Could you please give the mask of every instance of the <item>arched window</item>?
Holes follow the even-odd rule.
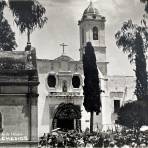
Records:
[[[56,79],[54,75],[49,75],[48,78],[48,86],[51,87],[55,87],[56,85]]]
[[[80,80],[79,76],[73,76],[72,81],[73,88],[79,88],[80,86]]]
[[[98,40],[98,28],[97,27],[93,27],[93,40]]]
[[[67,92],[67,83],[68,82],[64,81],[63,80],[62,89],[63,92]]]

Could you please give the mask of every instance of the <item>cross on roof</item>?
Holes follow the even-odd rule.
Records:
[[[61,54],[64,54],[65,48],[65,46],[69,46],[67,45],[63,43],[59,45],[63,47],[63,53]]]

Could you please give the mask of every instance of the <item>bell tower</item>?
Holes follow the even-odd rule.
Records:
[[[86,8],[81,19],[78,23],[80,32],[80,60],[82,60],[84,50],[84,46],[85,48],[87,42],[91,42],[93,47],[94,47],[95,52],[96,56],[97,63],[101,63],[97,66],[101,68],[101,70],[102,74],[106,75],[107,73],[107,69],[106,54],[105,37],[105,17],[101,16],[99,13],[98,9],[97,9],[94,7],[92,2],[90,2],[89,6]]]

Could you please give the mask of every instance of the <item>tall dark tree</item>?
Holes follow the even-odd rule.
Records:
[[[27,42],[30,46],[30,33],[36,28],[42,28],[47,20],[47,19],[44,15],[46,11],[46,9],[36,0],[9,0],[9,6],[13,13],[14,19],[14,20],[20,31],[22,33],[26,31],[27,31]]]
[[[5,18],[3,14],[4,7],[6,6],[6,2],[3,0],[1,1],[0,2],[0,50],[5,51],[10,51],[14,50],[17,46],[15,39],[15,34],[12,30],[9,24],[8,23],[8,22]]]
[[[146,59],[144,54],[145,52],[143,40],[141,35],[139,34],[141,33],[137,33],[136,35],[135,42],[135,49],[137,49],[136,52],[135,58],[136,72],[135,70],[136,78],[136,86],[135,93],[137,97],[137,98],[142,99],[146,99],[147,89],[147,78],[146,63]]]
[[[94,51],[94,49],[90,42],[88,42],[85,48],[85,52],[83,56],[83,61],[84,77],[85,75],[84,81],[84,85],[83,89],[84,93],[84,101],[83,105],[84,105],[86,111],[89,112],[90,112],[90,132],[94,131],[93,130],[93,113],[96,112],[97,114],[100,113],[101,102],[100,98],[101,88],[100,90],[99,80],[98,71],[96,61],[96,57]]]
[[[135,67],[136,67],[135,71],[136,79],[136,84],[135,93],[137,97],[138,100],[142,100],[142,99],[146,98],[147,90],[147,79],[146,62],[146,58],[145,54],[148,46],[148,34],[145,26],[139,26],[135,24],[134,25],[130,19],[129,21],[124,23],[121,29],[116,33],[115,37],[117,41],[116,42],[118,47],[122,47],[124,53],[127,53],[131,63],[135,63]]]

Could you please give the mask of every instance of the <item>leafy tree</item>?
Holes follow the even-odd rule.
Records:
[[[88,42],[85,48],[85,54],[83,56],[83,61],[84,77],[85,75],[84,81],[84,85],[83,89],[84,93],[84,101],[83,105],[84,105],[86,111],[89,112],[90,112],[90,132],[94,131],[93,130],[93,113],[96,112],[97,114],[100,113],[101,102],[100,97],[101,90],[99,84],[98,70],[97,68],[96,61],[96,57],[94,51],[94,49],[90,42]]]
[[[117,123],[127,127],[129,128],[140,129],[142,125],[148,125],[148,119],[147,114],[148,110],[147,105],[144,101],[136,101],[128,103],[121,107],[118,113],[118,118]]]
[[[145,55],[148,44],[148,34],[146,30],[146,27],[142,26],[139,26],[135,24],[134,25],[130,19],[128,22],[124,22],[124,23],[121,29],[117,32],[115,36],[116,40],[116,43],[119,48],[122,47],[124,53],[127,53],[131,63],[135,62],[135,67],[136,67],[135,71],[136,77],[136,84],[135,93],[137,97],[138,101],[139,100],[146,98],[147,90],[147,78],[146,63],[146,59]]]
[[[8,21],[4,18],[3,13],[4,7],[6,6],[6,2],[3,0],[1,1],[0,2],[0,50],[7,51],[11,51],[15,49],[16,46],[17,48],[17,45],[15,39],[15,34],[12,30],[9,24],[8,25]]]
[[[5,0],[1,0],[0,3],[0,12],[3,16],[3,11],[4,9],[7,5]]]
[[[131,129],[133,129],[135,138],[136,138],[136,141],[140,140],[139,139],[140,130],[141,126],[146,125],[148,125],[148,118],[147,114],[148,110],[147,103],[146,105],[145,101],[136,101],[134,102],[128,103],[121,107],[118,113],[118,118],[117,123],[123,126],[127,127]]]
[[[36,0],[24,0],[26,1],[18,0],[9,0],[9,5],[11,10],[12,10],[14,18],[14,20],[17,26],[18,26],[21,33],[25,32],[27,29],[27,43],[30,44],[30,34],[34,29],[38,28],[42,28],[47,20],[47,19],[44,15],[46,11],[46,9]]]
[[[148,111],[147,104],[143,101],[136,101],[134,102],[128,103],[121,107],[118,113],[118,118],[117,123],[123,126],[133,129],[134,133],[134,135],[137,141],[138,141],[140,132],[139,133],[141,126],[146,125],[148,125],[148,117],[146,116]]]
[[[140,0],[140,2],[145,3],[145,10],[147,14],[148,12],[148,0]]]

